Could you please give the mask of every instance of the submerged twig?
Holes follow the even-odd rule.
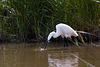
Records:
[[[81,41],[82,41],[84,45],[86,45],[83,38],[79,32],[79,35],[81,39]]]
[[[96,47],[100,47],[100,45],[97,45],[93,43],[91,43],[91,45]]]
[[[90,67],[95,67],[95,66],[91,64],[79,57],[74,54],[71,53],[71,55],[72,55],[82,61],[88,65],[90,65]]]
[[[70,39],[69,40],[80,48],[80,46],[78,44],[77,39],[76,41],[75,39],[76,43]]]
[[[76,31],[76,32],[85,34],[94,35],[92,36],[100,37],[100,35],[97,35],[92,33],[81,31]]]

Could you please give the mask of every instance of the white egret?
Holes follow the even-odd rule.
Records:
[[[59,24],[57,24],[56,27],[56,32],[54,32],[54,31],[49,34],[47,40],[46,46],[47,46],[47,44],[53,36],[54,39],[55,38],[59,37],[60,35],[63,39],[64,37],[67,38],[72,36],[77,37],[78,35],[78,33],[68,25],[61,23]],[[45,47],[45,48],[46,48],[47,47]]]

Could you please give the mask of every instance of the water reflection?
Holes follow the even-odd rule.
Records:
[[[25,48],[21,47],[17,48],[12,48],[12,46],[8,47],[8,46],[5,47],[8,49],[1,51],[0,56],[0,67],[41,67],[41,65],[44,67],[48,67],[48,57],[46,53],[38,51],[34,51],[34,49],[33,48],[29,48],[23,47]]]
[[[62,53],[64,54],[60,53],[62,54],[56,53],[52,54],[48,54],[48,59],[49,67],[78,67],[78,58],[74,57],[73,57],[68,53]],[[78,56],[78,52],[74,53],[74,54]]]
[[[5,50],[0,50],[0,67],[100,67],[100,63],[99,65],[100,59],[100,54],[99,50],[100,51],[99,47],[91,46],[93,47],[88,46],[84,47],[82,47],[82,45],[80,50],[77,46],[69,46],[68,49],[64,49],[64,48],[57,46],[59,47],[55,46],[57,47],[48,47],[47,50],[42,50],[41,52],[41,47],[40,49],[41,43],[40,46],[36,47],[38,46],[35,46],[40,44],[8,44],[10,45],[6,44],[5,45],[4,44]]]

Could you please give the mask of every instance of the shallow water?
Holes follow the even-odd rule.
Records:
[[[28,44],[23,43],[19,44],[3,44],[5,48],[4,50],[0,49],[0,67],[100,67],[100,46],[99,48],[100,43],[96,43],[91,45],[89,44],[86,45],[88,46],[80,46],[80,48],[74,45],[72,46],[67,47],[69,48],[63,48],[62,44],[57,43],[53,44],[51,44],[49,43],[47,48],[45,51],[42,47],[46,44],[40,43],[34,43]]]

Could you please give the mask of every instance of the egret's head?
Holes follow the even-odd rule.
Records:
[[[45,48],[45,50],[48,43],[49,42],[51,41],[49,41],[55,34],[54,30],[53,32],[51,32],[48,36]]]
[[[48,35],[47,41],[49,42],[50,39],[54,36],[55,32],[54,31],[52,32]]]

